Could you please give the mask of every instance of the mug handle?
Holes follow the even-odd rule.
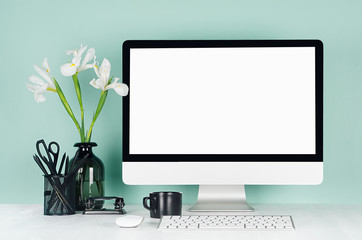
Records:
[[[144,197],[143,200],[143,204],[144,208],[148,209],[146,210],[151,210],[151,209],[147,204],[147,200],[150,200],[150,197]]]

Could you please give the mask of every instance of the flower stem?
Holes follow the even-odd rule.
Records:
[[[93,119],[90,127],[87,133],[86,142],[89,142],[91,137],[92,131],[94,124],[100,113],[103,107],[107,97],[108,93],[108,91],[102,91],[96,111],[93,117]]]
[[[80,132],[81,142],[85,142],[84,125],[84,111],[82,101],[81,91],[78,78],[78,73],[77,73],[73,75],[72,76],[73,80],[75,89],[77,96],[80,107],[81,115],[81,123]]]
[[[81,130],[79,124],[74,115],[72,110],[63,93],[59,85],[54,77],[53,78],[56,87],[56,91],[65,109],[69,115],[72,119],[76,126],[78,130],[79,134],[81,134]]]

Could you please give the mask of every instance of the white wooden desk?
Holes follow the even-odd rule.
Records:
[[[123,240],[130,239],[135,240],[140,239],[144,240],[149,239],[165,239],[169,240],[176,239],[208,239],[206,240],[219,239],[225,240],[232,239],[270,239],[281,240],[286,239],[325,240],[345,240],[350,239],[357,240],[362,239],[362,205],[253,205],[257,211],[250,213],[244,213],[257,215],[261,214],[278,215],[292,215],[296,228],[294,231],[242,231],[212,230],[206,231],[196,230],[192,231],[174,230],[157,230],[159,220],[149,218],[149,213],[140,205],[126,205],[125,208],[128,214],[139,215],[146,217],[144,221],[138,228],[132,229],[122,229],[115,224],[116,215],[100,215],[92,216],[79,214],[67,216],[43,216],[43,205],[32,205],[2,204],[0,207],[0,239],[45,240],[54,240],[58,239],[69,240],[77,239],[96,240]],[[184,211],[184,214],[191,214],[190,212]],[[183,208],[187,211],[187,206]]]

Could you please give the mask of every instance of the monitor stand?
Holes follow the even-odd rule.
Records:
[[[254,211],[254,209],[247,204],[246,199],[245,189],[244,185],[200,185],[199,187],[198,198],[197,203],[188,210],[191,211],[243,211]]]

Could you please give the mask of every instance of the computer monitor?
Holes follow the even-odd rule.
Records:
[[[323,43],[318,40],[131,40],[123,42],[123,82],[129,85],[129,95],[123,99],[123,179],[126,184],[147,185],[200,185],[197,204],[190,210],[199,211],[249,211],[253,210],[246,202],[244,184],[261,185],[269,184],[278,185],[310,185],[322,183],[323,175]]]

